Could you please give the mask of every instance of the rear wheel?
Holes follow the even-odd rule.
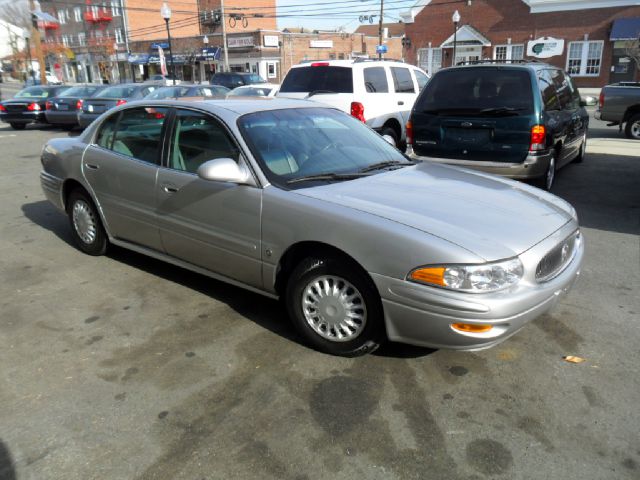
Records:
[[[629,138],[633,139],[640,140],[640,114],[635,114],[626,122],[625,129],[625,135]]]
[[[534,185],[546,191],[550,191],[553,185],[555,179],[556,163],[555,158],[557,154],[553,153],[549,161],[548,167],[544,175],[534,181]]]
[[[87,254],[97,256],[102,255],[106,252],[108,244],[108,240],[95,206],[89,196],[81,189],[75,189],[69,196],[67,204],[67,212],[74,240],[78,247]]]
[[[13,129],[18,130],[23,130],[26,128],[26,124],[24,123],[10,123],[10,125]]]
[[[298,331],[311,346],[325,353],[349,357],[364,355],[377,349],[384,337],[382,305],[379,295],[371,279],[361,270],[336,257],[326,256],[305,258],[293,271],[288,282],[286,292],[286,304],[289,315]]]
[[[581,163],[584,159],[586,148],[587,140],[586,133],[583,138],[583,142],[582,143],[578,154],[573,161],[575,163]]]
[[[392,137],[394,141],[394,145],[398,148],[400,148],[399,136],[395,130],[395,129],[389,126],[384,126],[380,132],[380,135],[384,136],[386,135]]]

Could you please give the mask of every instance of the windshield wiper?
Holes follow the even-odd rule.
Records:
[[[316,90],[310,91],[306,98],[309,98],[317,94],[333,94],[338,92],[336,92],[331,90],[326,90],[320,89]]]
[[[363,168],[363,169],[359,170],[359,173],[364,173],[389,167],[394,166],[402,167],[417,164],[414,162],[403,162],[395,160],[390,161],[385,161],[373,164]]]
[[[287,184],[291,184],[308,181],[323,180],[334,180],[339,181],[346,180],[350,180],[363,177],[364,176],[362,172],[358,172],[354,173],[347,173],[343,174],[335,173],[323,173],[312,175],[305,176],[291,179],[286,182]]]
[[[519,115],[515,112],[523,110],[523,108],[503,107],[496,107],[492,108],[486,108],[479,111],[478,113],[482,115]]]

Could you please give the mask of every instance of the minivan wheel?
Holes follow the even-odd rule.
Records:
[[[555,152],[550,158],[548,167],[545,173],[542,177],[535,179],[534,184],[536,186],[547,191],[550,191],[554,183],[556,166],[555,159]]]
[[[91,199],[83,190],[79,188],[71,192],[68,199],[67,206],[67,212],[74,240],[78,247],[84,252],[90,255],[96,256],[103,255],[106,251],[109,243],[98,213]]]
[[[573,163],[581,163],[584,159],[585,154],[586,150],[587,140],[586,133],[583,138],[583,142],[582,143],[578,154],[573,161]]]
[[[310,345],[320,351],[338,356],[353,357],[363,355],[377,349],[383,338],[383,315],[380,297],[372,281],[361,269],[348,265],[344,260],[330,256],[306,258],[294,269],[288,281],[285,295],[287,311],[296,329]]]
[[[628,138],[633,139],[640,140],[640,114],[635,114],[626,122],[625,129],[625,134]]]

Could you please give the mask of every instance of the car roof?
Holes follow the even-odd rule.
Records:
[[[237,114],[238,116],[253,112],[277,110],[292,108],[322,108],[333,109],[333,107],[316,102],[306,100],[272,97],[266,98],[256,97],[252,97],[255,101],[251,102],[241,99],[232,99],[232,97],[227,99],[213,100],[187,100],[183,99],[169,100],[159,100],[155,101],[143,100],[128,103],[127,106],[157,106],[164,105],[176,107],[195,107],[215,113],[216,110],[223,109]]]
[[[354,58],[356,59],[340,60],[308,60],[292,66],[292,68],[308,67],[316,63],[328,64],[326,66],[336,66],[351,67],[355,65],[371,66],[372,65],[401,65],[401,66],[417,68],[416,66],[397,60],[390,59],[386,60],[370,59],[362,59]]]

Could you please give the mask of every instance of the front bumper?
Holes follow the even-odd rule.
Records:
[[[38,123],[46,123],[46,120],[44,111],[36,111],[30,112],[18,112],[14,113],[10,112],[0,114],[0,121],[7,123],[23,124]]]
[[[545,175],[549,165],[551,157],[551,152],[546,152],[535,155],[529,154],[523,162],[517,163],[494,162],[427,157],[417,155],[411,150],[406,153],[413,161],[428,161],[464,167],[513,179],[524,180],[539,178]]]
[[[571,288],[579,275],[584,253],[584,238],[579,244],[572,260],[560,274],[548,282],[539,283],[534,279],[537,263],[549,252],[575,231],[576,224],[571,222],[546,239],[519,256],[525,268],[525,275],[516,287],[492,293],[482,294],[462,293],[418,284],[376,274],[371,275],[381,295],[388,338],[393,341],[434,348],[443,348],[463,350],[478,350],[496,345],[514,334],[527,323],[550,310]],[[453,328],[452,323],[462,323],[492,325],[492,330],[482,333],[463,333]]]

